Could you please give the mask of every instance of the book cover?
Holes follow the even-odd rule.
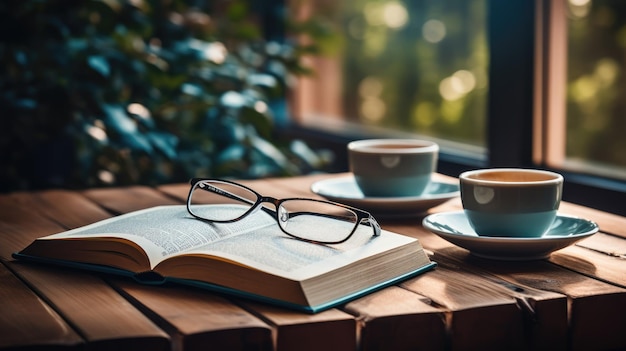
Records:
[[[16,258],[56,264],[133,277],[140,282],[150,284],[172,283],[189,285],[231,295],[279,305],[298,310],[314,313],[333,307],[426,271],[436,266],[427,257],[417,239],[386,231],[376,238],[364,231],[344,243],[333,245],[323,245],[300,241],[281,232],[273,218],[262,210],[237,222],[225,224],[213,224],[196,219],[187,213],[185,205],[155,207],[118,216],[72,230],[40,238],[13,256]]]

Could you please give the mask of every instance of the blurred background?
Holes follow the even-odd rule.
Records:
[[[497,165],[548,168],[561,171],[586,187],[576,198],[583,199],[600,187],[623,198],[626,188],[626,98],[626,2],[619,0],[549,0],[500,2],[491,0],[368,0],[336,1],[322,0],[210,1],[190,0],[14,1],[0,2],[0,105],[1,191],[51,187],[80,187],[183,182],[194,176],[253,178],[346,170],[344,143],[357,137],[406,136],[436,140],[442,147],[443,163],[442,172],[456,175],[463,169]],[[605,200],[616,206],[619,200]]]
[[[308,69],[300,65],[300,56],[315,49],[313,45],[306,47],[286,37],[304,31],[313,39],[320,30],[308,20],[292,25],[284,3],[267,4],[253,1],[71,0],[20,0],[0,2],[0,103],[1,109],[0,142],[2,167],[0,177],[2,190],[60,187],[75,188],[135,184],[156,184],[185,181],[194,176],[253,178],[257,177],[302,174],[324,166],[323,152],[315,153],[299,140],[284,140],[275,135],[275,129],[285,118],[287,84],[291,75],[306,74]]]

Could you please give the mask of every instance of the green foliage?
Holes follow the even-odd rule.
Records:
[[[2,166],[0,181],[3,190],[54,186],[75,187],[134,184],[153,184],[185,180],[193,176],[236,177],[249,178],[302,173],[318,166],[321,159],[300,143],[291,144],[272,140],[276,122],[273,111],[283,103],[288,73],[307,71],[299,62],[299,51],[296,45],[265,41],[251,7],[253,2],[238,0],[191,4],[191,1],[133,0],[13,0],[0,2],[0,105],[1,109],[0,142]]]

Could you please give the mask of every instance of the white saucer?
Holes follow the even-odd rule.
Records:
[[[596,233],[599,229],[597,224],[591,221],[571,216],[558,214],[552,226],[544,236],[537,238],[519,238],[478,236],[469,223],[463,210],[453,212],[444,212],[430,215],[423,219],[423,226],[444,239],[468,250],[474,255],[485,258],[503,260],[531,260],[547,258],[552,252],[573,244]]]
[[[418,196],[394,197],[366,197],[358,187],[352,175],[318,181],[311,185],[311,191],[330,200],[342,203],[369,211],[375,214],[397,216],[420,213],[459,195],[459,184],[438,182],[434,181],[430,184],[422,195]]]

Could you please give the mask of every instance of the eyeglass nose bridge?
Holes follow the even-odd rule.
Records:
[[[281,200],[278,199],[273,197],[265,196],[260,196],[258,202],[259,204],[266,203],[270,203],[274,205],[277,209],[279,207]]]
[[[273,215],[278,212],[279,207],[281,202],[282,201],[278,199],[273,197],[265,196],[259,196],[255,208],[249,213],[252,214],[256,212],[260,209],[262,209],[265,211]],[[263,207],[263,203],[270,203],[275,206],[274,207],[273,213],[270,213],[273,210],[269,208],[264,206]]]

